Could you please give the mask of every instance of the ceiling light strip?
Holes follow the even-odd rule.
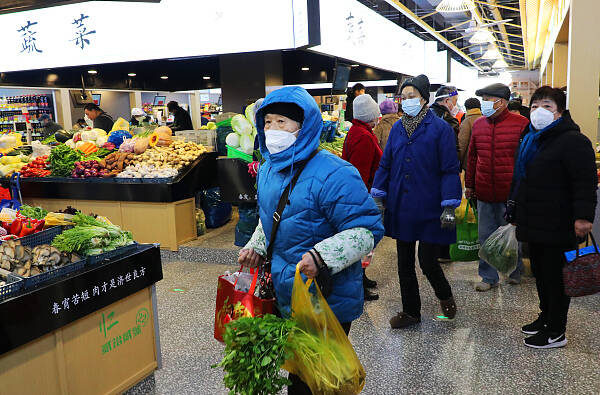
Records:
[[[482,71],[481,67],[476,63],[474,62],[472,58],[459,49],[459,48],[433,29],[428,23],[424,21],[416,15],[414,13],[398,0],[385,0],[386,2],[399,11],[418,25],[429,32],[431,35],[444,44],[452,50],[458,54],[479,70]]]

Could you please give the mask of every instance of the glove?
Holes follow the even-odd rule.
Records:
[[[516,218],[515,217],[516,205],[515,201],[511,200],[508,200],[506,204],[506,210],[504,216],[505,219],[507,223],[511,223],[511,224],[515,223]]]
[[[445,207],[443,212],[440,218],[441,223],[441,227],[445,229],[450,229],[454,228],[456,224],[455,209],[451,207],[447,206],[448,207]]]

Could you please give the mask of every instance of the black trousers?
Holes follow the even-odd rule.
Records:
[[[312,395],[310,388],[301,380],[299,376],[290,373],[288,377],[292,384],[293,385],[288,386],[288,395]],[[341,325],[347,335],[348,335],[351,327],[351,321],[346,323],[341,323]]]
[[[568,311],[570,303],[570,297],[565,296],[562,269],[566,262],[564,253],[567,249],[544,244],[529,243],[529,251],[532,270],[536,280],[536,285],[540,302],[541,318],[545,321],[549,331],[559,333],[564,333],[566,329]]]
[[[416,318],[420,318],[421,304],[418,282],[415,269],[415,252],[416,242],[406,242],[397,240],[398,271],[403,307],[404,312]],[[452,297],[452,293],[451,288],[438,261],[441,245],[433,244],[423,242],[419,242],[418,255],[421,269],[431,285],[437,298],[441,300],[446,300]]]

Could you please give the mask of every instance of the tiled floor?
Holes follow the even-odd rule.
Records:
[[[477,293],[472,289],[478,271],[474,263],[456,263],[444,267],[453,289],[459,312],[454,322],[435,322],[432,318],[438,311],[438,304],[426,280],[420,276],[423,305],[423,321],[419,326],[406,330],[391,330],[387,321],[401,306],[396,269],[395,242],[386,238],[378,248],[368,274],[379,283],[380,300],[366,303],[364,315],[353,324],[350,337],[367,372],[367,379],[363,394],[518,394],[600,394],[600,295],[573,300],[569,316],[568,334],[569,344],[565,349],[535,351],[522,346],[523,335],[518,331],[521,325],[534,319],[537,313],[535,285],[530,277],[520,286],[504,285],[487,293]],[[221,359],[223,346],[213,339],[213,323],[217,276],[232,266],[196,262],[174,261],[164,263],[164,280],[157,285],[163,366],[138,392],[164,394],[227,394],[222,382],[222,371],[209,367]],[[184,293],[172,292],[173,288],[185,289]]]

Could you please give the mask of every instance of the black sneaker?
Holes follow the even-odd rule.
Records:
[[[528,335],[535,335],[544,330],[546,326],[545,322],[542,319],[540,315],[535,321],[522,327],[521,332]]]
[[[376,293],[370,290],[371,289],[364,288],[364,300],[367,301],[372,301],[377,300],[379,299],[379,295]]]
[[[564,347],[567,343],[566,337],[564,333],[554,333],[546,331],[542,331],[534,336],[529,337],[524,340],[524,344],[529,347],[537,349],[542,349],[557,348]]]
[[[364,288],[376,288],[377,286],[377,282],[366,277],[366,276],[367,275],[363,276],[363,284]]]

